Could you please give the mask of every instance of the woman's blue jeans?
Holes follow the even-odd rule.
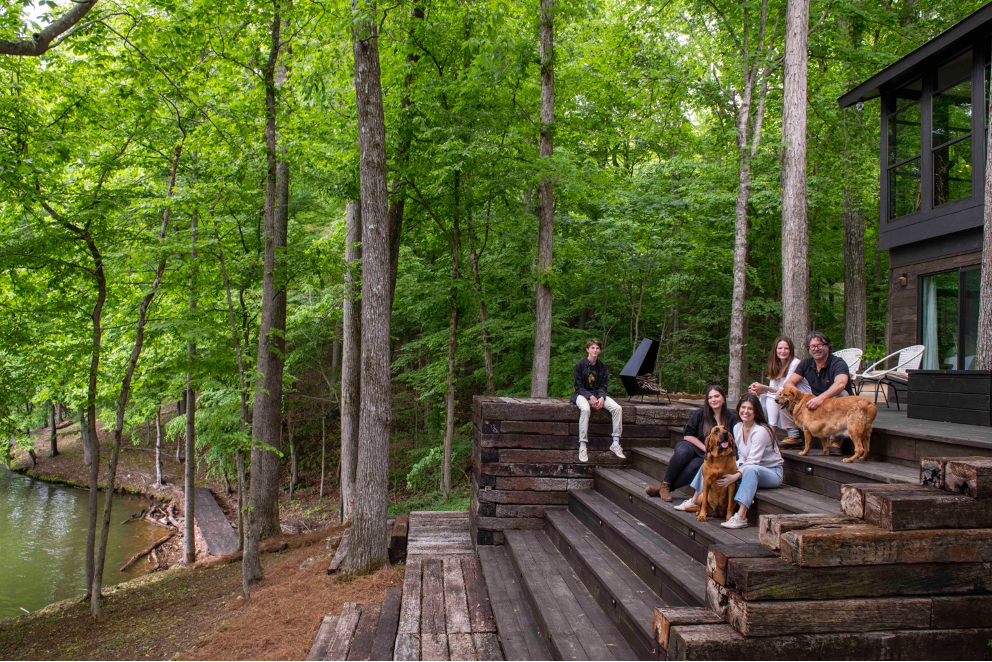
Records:
[[[748,465],[741,470],[742,476],[738,483],[734,498],[737,503],[749,509],[758,488],[767,489],[780,487],[783,481],[783,467],[766,468],[759,465]],[[700,468],[690,485],[698,494],[702,489],[702,473]]]

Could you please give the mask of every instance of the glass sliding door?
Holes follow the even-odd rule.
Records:
[[[921,344],[926,347],[921,368],[931,370],[949,370],[970,369],[976,351],[978,326],[980,270],[975,268],[929,275],[920,277],[921,300],[919,336]]]

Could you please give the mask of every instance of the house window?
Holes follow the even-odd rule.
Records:
[[[888,156],[889,219],[920,211],[921,195],[921,158],[921,113],[922,79],[918,79],[896,91],[890,102],[891,113],[888,118]]]
[[[980,267],[970,267],[957,271],[928,275],[920,277],[921,289],[920,342],[926,347],[921,368],[932,370],[942,369],[946,370],[971,369],[975,357],[977,346],[980,276]]]
[[[933,162],[933,207],[972,196],[972,52],[968,51],[937,69],[932,104],[932,130],[931,139]]]

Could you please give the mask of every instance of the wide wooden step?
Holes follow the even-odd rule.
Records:
[[[837,500],[839,494],[834,498],[786,483],[782,487],[773,489],[759,489],[755,496],[755,503],[749,510],[748,517],[752,524],[757,524],[759,514],[810,513],[830,513],[841,512]],[[630,450],[635,460],[635,467],[652,468],[656,473],[644,473],[654,480],[656,486],[664,476],[663,466],[665,469],[675,450],[667,448],[635,448]],[[858,478],[857,482],[863,482],[863,478]]]
[[[487,546],[479,545],[478,553],[500,639],[507,660],[553,660],[552,656],[542,636],[538,622],[529,604],[519,575],[513,565],[505,546]]]
[[[544,531],[511,530],[506,532],[506,544],[515,568],[521,577],[523,587],[547,643],[556,660],[629,660],[638,659],[621,633],[589,592]]]
[[[665,602],[591,531],[570,512],[563,510],[550,510],[546,515],[546,532],[600,606],[641,659],[656,659],[658,652],[657,640],[651,635],[655,608],[665,606]]]
[[[575,490],[570,493],[569,511],[601,540],[649,586],[667,605],[686,606],[701,606],[705,604],[705,570],[703,566],[664,537],[639,520],[633,515],[598,492],[591,490]]]
[[[674,504],[664,502],[657,498],[649,498],[644,491],[646,487],[658,484],[657,480],[638,471],[597,468],[594,474],[596,491],[623,508],[656,532],[660,534],[699,563],[705,563],[708,547],[715,544],[758,544],[758,528],[753,526],[744,529],[730,530],[720,526],[721,519],[711,518],[702,522],[696,520],[696,513],[688,513],[674,510]]]

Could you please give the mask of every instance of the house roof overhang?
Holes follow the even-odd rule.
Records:
[[[987,31],[992,22],[992,2],[981,8],[950,28],[838,98],[839,107],[845,108],[860,102],[879,97],[883,87],[896,85],[906,82],[920,74],[921,70],[949,55],[976,36],[981,31]]]

